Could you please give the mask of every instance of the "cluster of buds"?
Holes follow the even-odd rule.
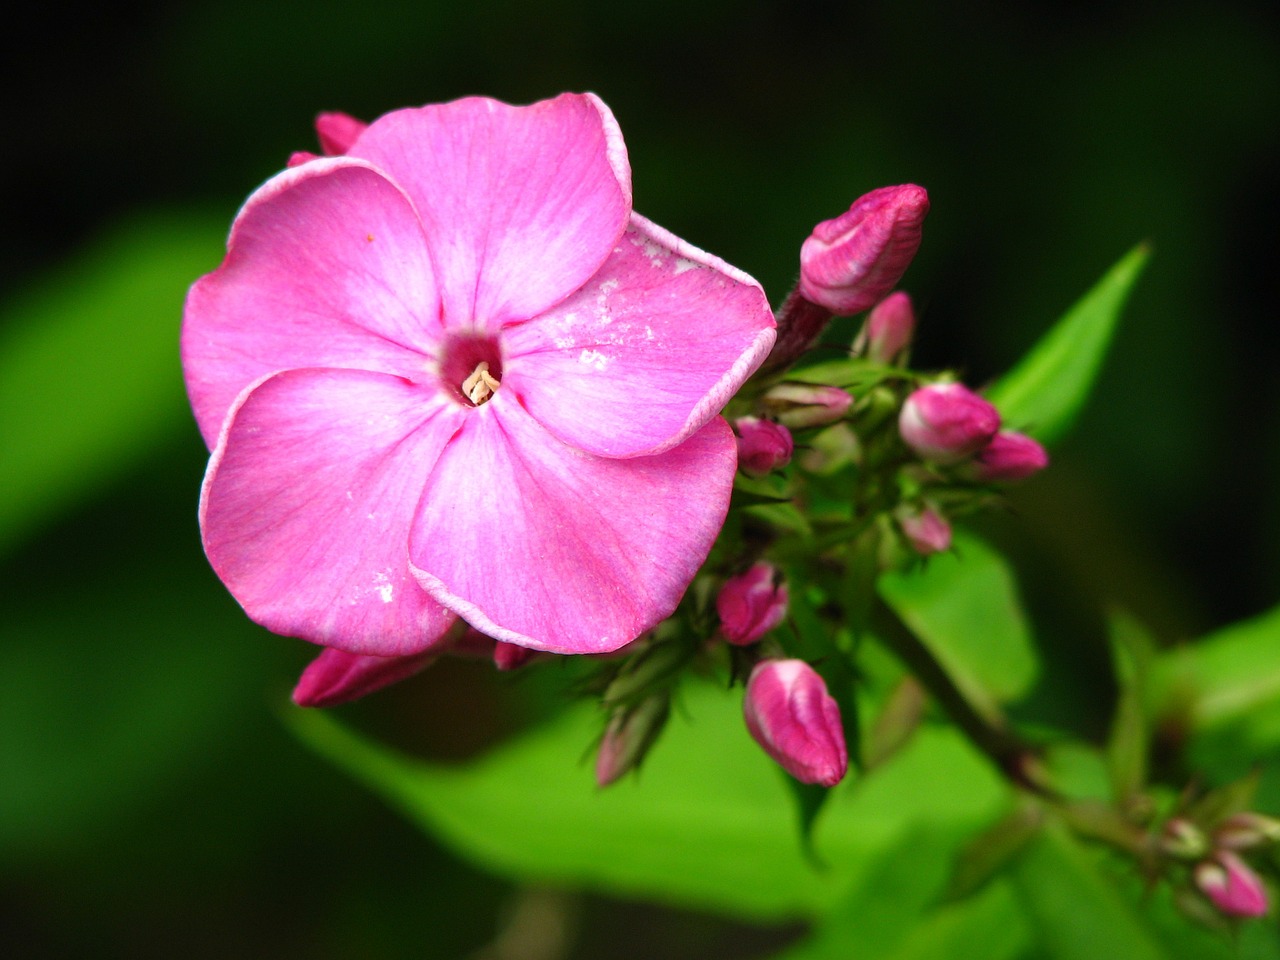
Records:
[[[1256,869],[1246,860],[1246,856],[1264,852],[1280,843],[1280,821],[1252,811],[1244,811],[1228,815],[1211,828],[1203,828],[1185,817],[1174,817],[1164,824],[1159,846],[1162,852],[1172,860],[1190,864],[1190,884],[1183,893],[1193,891],[1209,903],[1220,916],[1233,919],[1255,918],[1267,914],[1270,901],[1266,884]],[[1183,897],[1183,905],[1196,913],[1196,902]]]

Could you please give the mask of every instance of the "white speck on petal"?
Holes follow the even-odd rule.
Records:
[[[604,354],[594,350],[587,349],[583,349],[579,357],[579,362],[590,366],[599,371],[604,371],[610,362],[610,358]]]
[[[699,266],[696,262],[684,257],[678,257],[675,262],[673,275],[678,276]]]

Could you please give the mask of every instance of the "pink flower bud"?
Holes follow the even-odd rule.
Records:
[[[353,654],[332,648],[325,648],[321,654],[305,668],[293,693],[293,701],[301,707],[330,707],[355,700],[414,675],[432,663],[440,655],[437,648],[406,656],[379,657]]]
[[[968,457],[987,445],[999,429],[1000,417],[994,406],[959,383],[940,383],[921,388],[912,393],[902,407],[899,419],[899,429],[903,440],[921,458],[943,464],[955,463]]]
[[[1049,463],[1047,453],[1037,441],[1023,434],[1011,431],[1001,431],[994,436],[988,444],[979,451],[969,465],[969,469],[974,478],[980,482],[987,483],[1015,482],[1024,479],[1045,468]]]
[[[523,666],[536,656],[538,652],[529,648],[497,640],[494,645],[493,652],[493,660],[497,669],[504,672],[515,670]]]
[[[1268,911],[1268,900],[1266,891],[1259,876],[1235,854],[1229,851],[1219,851],[1213,859],[1202,862],[1195,868],[1194,879],[1197,886],[1224,915],[1235,917],[1260,917]]]
[[[857,314],[878,302],[897,284],[920,246],[923,221],[929,209],[928,193],[921,187],[911,184],[877,189],[861,197],[842,216],[818,224],[802,246],[799,291],[804,298],[841,315]]]
[[[717,612],[720,619],[720,631],[725,640],[735,645],[744,646],[754,643],[782,622],[786,614],[788,601],[787,588],[776,568],[765,562],[757,562],[745,572],[726,581],[716,599]]]
[[[784,426],[770,421],[752,417],[744,417],[736,420],[734,426],[737,436],[739,468],[749,475],[759,477],[786,466],[790,462],[794,446],[790,431]]]
[[[904,292],[898,291],[891,294],[875,306],[869,314],[863,334],[866,357],[874,362],[887,364],[893,362],[909,345],[912,339],[916,322],[914,310],[910,297]]]
[[[783,383],[770,388],[763,396],[763,404],[784,426],[799,428],[829,424],[841,419],[852,405],[853,399],[849,393],[836,387],[794,383]]]
[[[357,139],[367,128],[368,124],[342,112],[326,112],[318,115],[315,122],[315,128],[323,153],[327,156],[338,156],[345,155]]]
[[[308,151],[294,151],[287,160],[287,168],[292,168],[314,160],[319,159],[319,155]]]
[[[827,691],[824,681],[806,662],[796,659],[763,661],[755,667],[748,681],[744,703],[744,716],[749,732],[770,757],[801,782],[831,787],[843,778],[847,770],[848,760],[839,707]]]
[[[917,553],[926,556],[948,550],[951,544],[952,530],[946,519],[937,511],[930,506],[919,510],[905,509],[898,511],[897,516],[898,523],[911,546]]]

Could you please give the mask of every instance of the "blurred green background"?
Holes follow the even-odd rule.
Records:
[[[158,2],[32,8],[0,38],[7,139],[0,287],[0,942],[24,944],[22,956],[518,957],[497,939],[505,926],[551,915],[568,922],[573,957],[763,957],[795,933],[575,892],[524,892],[462,864],[296,742],[276,714],[310,650],[252,627],[201,557],[194,511],[206,454],[183,400],[176,343],[185,286],[217,265],[237,205],[296,149],[313,149],[313,114],[335,108],[370,119],[392,108],[481,93],[518,103],[590,88],[613,107],[628,141],[639,211],[760,278],[776,303],[788,290],[807,231],[874,186],[912,181],[928,187],[933,204],[921,253],[904,282],[923,310],[917,365],[961,365],[974,385],[996,377],[1135,241],[1150,240],[1156,254],[1135,294],[1098,393],[1050,472],[1017,493],[1014,513],[987,522],[985,531],[1018,557],[1052,678],[1023,711],[1095,735],[1107,721],[1111,695],[1101,626],[1104,604],[1123,605],[1171,644],[1267,608],[1280,599],[1280,395],[1275,222],[1280,214],[1280,26],[1269,4],[1190,2],[1157,4],[651,3],[637,7],[582,3]],[[552,708],[555,680],[499,678],[483,664],[450,663],[339,714],[424,758],[462,760]]]

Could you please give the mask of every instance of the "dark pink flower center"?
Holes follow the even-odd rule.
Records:
[[[494,337],[474,334],[451,334],[445,342],[439,368],[441,386],[447,394],[462,406],[478,406],[488,401],[501,385],[502,369],[502,357],[498,342]]]

